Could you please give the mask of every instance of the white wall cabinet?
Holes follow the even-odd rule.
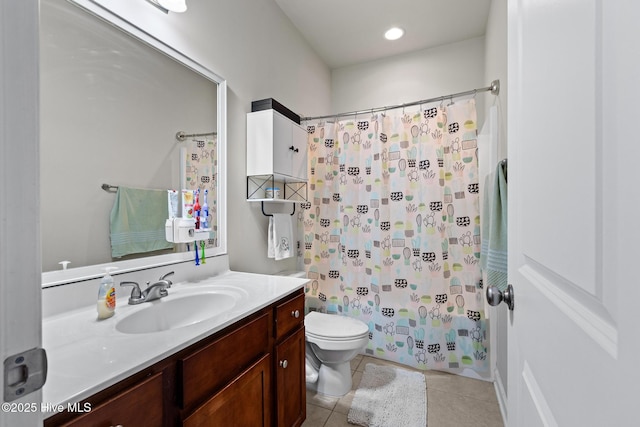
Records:
[[[247,175],[251,176],[258,175],[274,175],[277,180],[292,181],[307,181],[307,141],[308,135],[306,129],[273,109],[252,112],[247,114]]]

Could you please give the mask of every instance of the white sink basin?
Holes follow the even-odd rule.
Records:
[[[129,315],[117,322],[116,329],[120,332],[128,334],[141,334],[159,332],[189,326],[209,319],[231,310],[236,304],[238,297],[232,293],[216,292],[208,292],[175,297],[171,299],[161,299],[147,303],[143,303],[144,308]]]

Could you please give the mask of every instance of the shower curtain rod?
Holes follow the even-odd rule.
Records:
[[[309,117],[301,117],[301,121],[305,121],[348,116],[371,113],[406,107],[434,102],[441,101],[467,95],[475,94],[479,92],[485,92],[489,91],[494,95],[498,95],[500,90],[500,80],[495,80],[491,82],[490,86],[466,91],[438,97],[407,103],[397,105],[374,108],[366,110],[355,111],[329,115]]]

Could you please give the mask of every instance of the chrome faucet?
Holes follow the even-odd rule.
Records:
[[[127,304],[133,305],[138,304],[144,302],[140,288],[137,282],[130,281],[120,282],[120,287],[128,286],[132,286],[132,291]]]
[[[130,281],[121,282],[119,286],[132,286],[132,290],[131,295],[128,301],[129,305],[134,305],[159,299],[168,295],[168,291],[165,289],[171,286],[171,282],[168,280],[162,280],[150,285],[147,281],[147,288],[142,292],[138,283]]]
[[[142,292],[142,296],[145,301],[150,301],[164,297],[168,295],[168,291],[165,289],[171,286],[171,282],[166,280],[161,280],[151,285],[147,281],[147,288]]]
[[[170,276],[174,275],[174,271],[171,271],[161,276],[159,280],[162,281],[164,280],[168,282],[168,284],[167,288],[170,288],[172,284],[173,284],[171,280],[167,279],[168,276]]]

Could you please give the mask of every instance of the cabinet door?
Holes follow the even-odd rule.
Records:
[[[295,147],[293,147],[292,138],[292,124],[291,120],[274,111],[273,114],[273,172],[276,174],[288,176],[292,176],[292,161]]]
[[[183,427],[219,426],[252,427],[269,426],[271,422],[270,376],[271,370],[271,355],[266,355],[237,377],[222,390],[202,405],[191,415],[183,421]]]
[[[269,175],[274,173],[273,164],[274,118],[274,114],[273,110],[264,110],[262,111],[248,113],[246,118],[247,146],[247,175]]]
[[[105,402],[94,407],[88,412],[62,425],[66,427],[106,426],[114,426],[118,425],[129,426],[162,427],[163,423],[162,373],[160,372],[144,380],[138,384],[114,396]]]
[[[283,427],[300,426],[306,417],[306,399],[305,368],[305,341],[304,326],[295,333],[278,345],[276,347],[276,364],[277,414],[277,427]]]
[[[181,374],[182,386],[182,408],[188,410],[220,389],[241,372],[253,361],[269,351],[272,316],[269,314],[265,314],[226,334],[200,349],[180,359],[178,365]]]
[[[305,127],[292,123],[292,146],[294,146],[294,151],[292,154],[292,176],[301,180],[307,180],[307,155],[308,133]]]
[[[308,135],[305,127],[298,125],[288,118],[274,110],[265,110],[247,114],[247,175],[276,175],[277,177],[294,178],[299,181],[307,181],[307,143]]]

